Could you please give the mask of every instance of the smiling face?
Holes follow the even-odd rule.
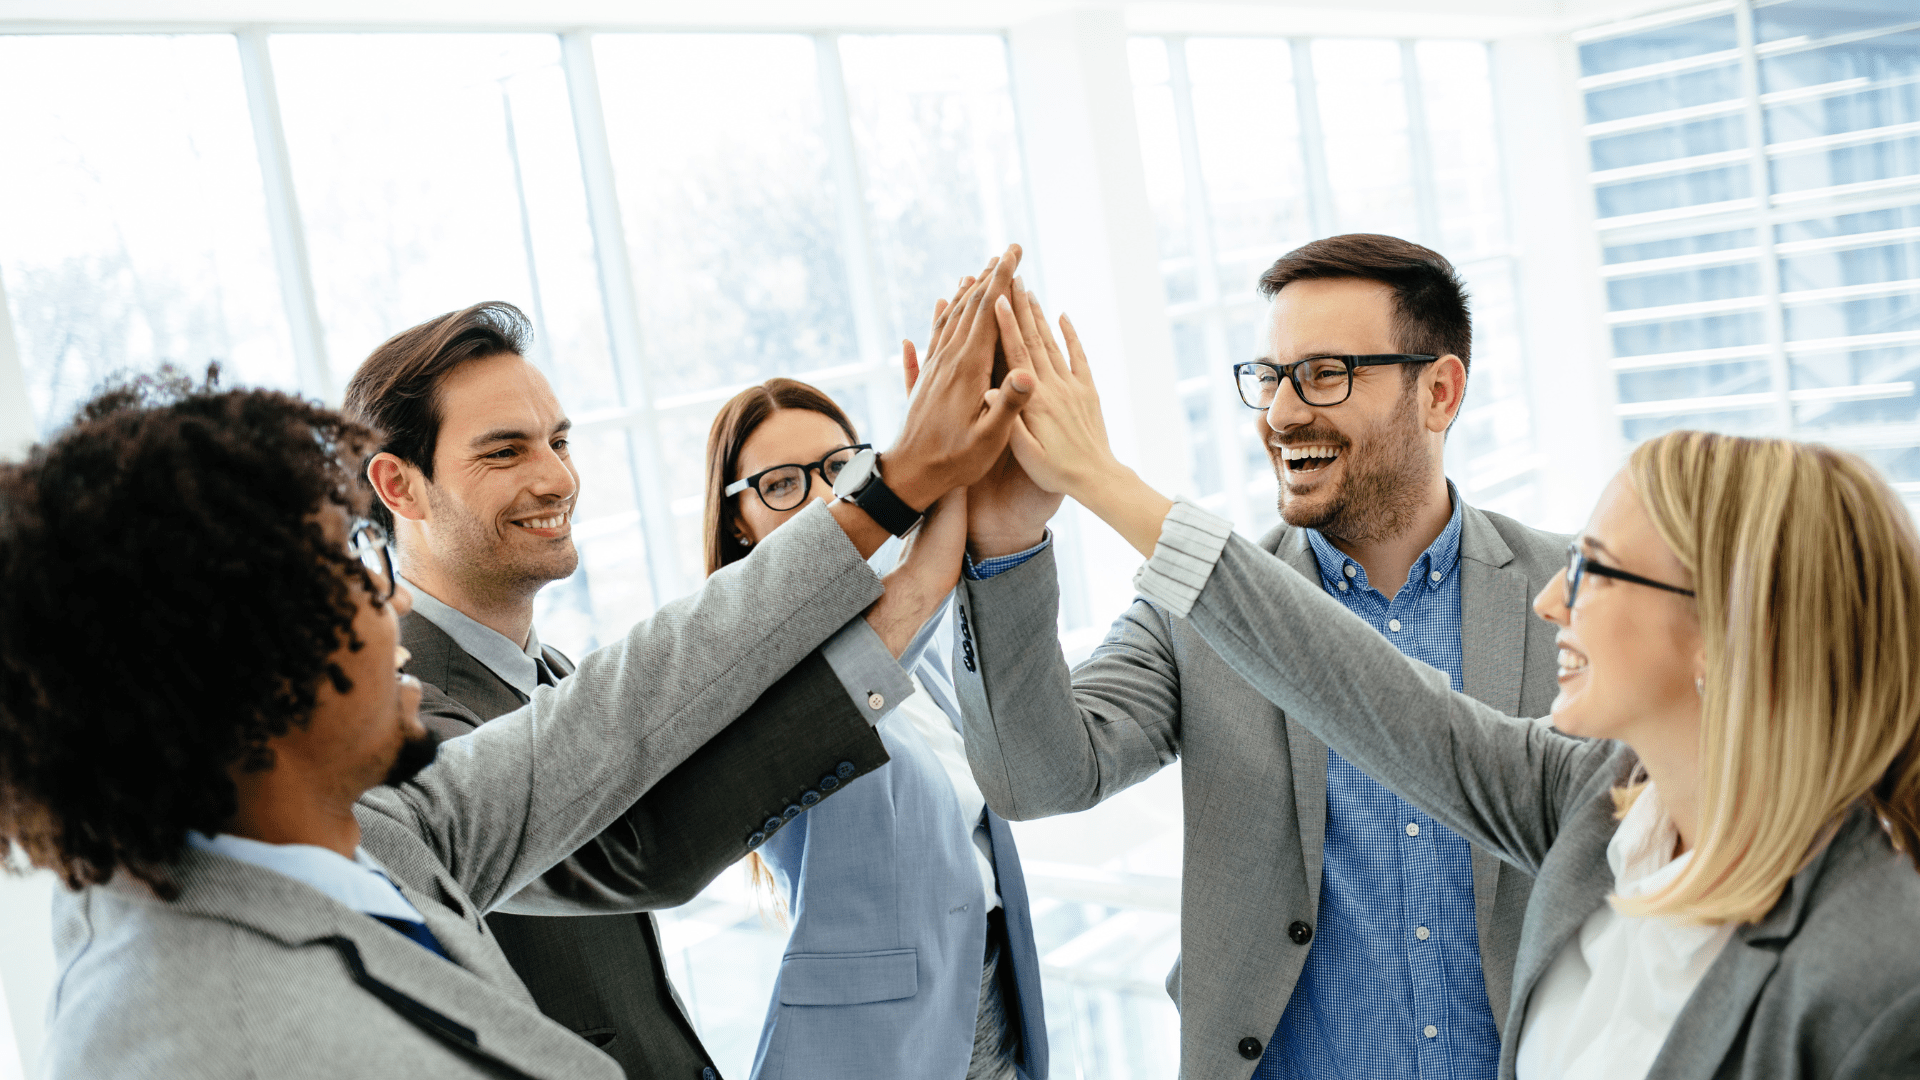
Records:
[[[1566,573],[1563,569],[1535,598],[1534,611],[1559,628],[1559,693],[1551,708],[1555,727],[1572,735],[1628,741],[1644,756],[1694,757],[1700,717],[1700,696],[1694,681],[1704,673],[1704,644],[1693,601],[1683,595],[1586,572],[1572,610],[1565,607]],[[1590,561],[1689,590],[1694,579],[1658,532],[1624,470],[1607,486],[1578,542]]]
[[[752,432],[742,445],[738,466],[729,483],[782,464],[803,464],[818,461],[835,450],[858,441],[828,415],[805,408],[780,408],[768,415]],[[818,472],[812,472],[806,500],[788,511],[774,511],[751,489],[731,497],[737,501],[736,535],[752,544],[758,542],[814,501],[831,501],[831,480],[824,482]]]
[[[1413,523],[1439,471],[1445,430],[1454,408],[1438,415],[1423,393],[1427,379],[1408,384],[1403,365],[1354,368],[1351,396],[1339,405],[1316,407],[1303,403],[1289,380],[1283,380],[1271,405],[1255,423],[1279,479],[1279,511],[1288,524],[1317,529],[1334,539],[1361,542],[1396,537]],[[1393,329],[1393,292],[1387,285],[1362,278],[1294,280],[1279,290],[1269,308],[1267,360],[1281,365],[1321,355],[1396,353],[1402,350]]]
[[[453,371],[439,386],[441,425],[435,450],[433,478],[424,482],[426,513],[420,527],[428,552],[401,550],[409,566],[418,557],[430,558],[440,574],[459,580],[468,594],[526,599],[547,583],[571,575],[579,561],[570,530],[580,480],[569,453],[569,422],[542,373],[522,357],[508,353],[468,362]]]

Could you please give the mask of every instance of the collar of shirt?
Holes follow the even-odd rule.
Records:
[[[523,649],[498,632],[432,596],[413,583],[401,578],[413,596],[413,610],[447,634],[464,650],[529,700],[539,682],[538,664],[542,659],[542,652],[536,629],[530,627],[527,644]]]
[[[1646,895],[1663,888],[1677,878],[1691,859],[1691,851],[1676,857],[1673,853],[1678,841],[1677,827],[1665,809],[1654,784],[1649,781],[1636,798],[1608,844],[1606,856],[1616,881],[1615,892],[1626,897]]]
[[[1442,586],[1458,564],[1463,516],[1463,503],[1450,480],[1448,490],[1452,509],[1448,524],[1409,569],[1408,583],[1421,581],[1430,589]],[[1304,530],[1326,586],[1344,592],[1350,587],[1365,589],[1371,587],[1364,568],[1341,551],[1318,530],[1309,528]]]
[[[281,874],[310,887],[342,905],[368,915],[424,923],[421,913],[404,897],[363,849],[357,849],[352,861],[327,848],[303,844],[270,844],[229,834],[208,835],[189,830],[187,844],[197,849],[215,853]]]

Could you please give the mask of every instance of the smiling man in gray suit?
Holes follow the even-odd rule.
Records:
[[[517,308],[488,302],[439,317],[394,336],[363,361],[346,390],[347,413],[383,434],[367,472],[377,495],[372,518],[390,532],[414,609],[400,620],[401,642],[411,655],[403,669],[423,682],[422,720],[447,739],[464,735],[530,701],[539,685],[561,685],[575,670],[569,658],[541,642],[533,621],[534,598],[545,585],[573,574],[579,560],[571,525],[583,482],[570,453],[569,420],[540,371],[526,357],[531,329]],[[853,632],[831,639],[781,685],[664,778],[612,828],[487,919],[489,927],[540,1009],[619,1061],[630,1080],[714,1080],[719,1074],[669,979],[656,922],[646,910],[679,906],[815,801],[888,760],[871,723],[886,711],[891,695],[869,696],[895,662],[873,633]],[[603,903],[608,914],[581,917],[582,904]]]
[[[970,557],[954,666],[973,771],[994,810],[1016,821],[1084,810],[1181,759],[1185,824],[1181,958],[1167,984],[1182,1013],[1181,1074],[1187,1078],[1492,1077],[1530,879],[1435,822],[1346,762],[1239,678],[1184,620],[1138,598],[1087,661],[1069,673],[1056,637],[1058,584],[1044,524],[1060,502],[1034,485],[1009,455],[970,495]],[[1529,599],[1560,567],[1566,539],[1466,505],[1443,473],[1444,441],[1465,393],[1472,331],[1464,290],[1444,257],[1392,236],[1353,235],[1320,240],[1286,255],[1264,274],[1270,351],[1233,372],[1277,473],[1282,523],[1261,542],[1408,653],[1447,672],[1454,686],[1512,715],[1544,715],[1556,689],[1551,628],[1530,617]],[[1033,330],[1037,307],[1017,316]]]

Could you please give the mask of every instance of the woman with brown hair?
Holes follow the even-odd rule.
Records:
[[[879,723],[891,762],[836,797],[801,814],[807,799],[789,809],[790,820],[749,857],[754,879],[784,900],[793,926],[752,1073],[759,1080],[855,1076],[1042,1080],[1048,1071],[1037,957],[1019,861],[1006,823],[985,808],[957,728],[958,707],[936,638],[947,637],[945,606],[901,659],[918,688]],[[827,500],[842,469],[866,448],[844,411],[819,389],[779,377],[736,394],[715,419],[708,442],[705,535],[708,573],[739,560],[812,500]],[[949,547],[956,574],[966,534],[963,490],[936,506],[911,542]],[[888,588],[925,586],[889,579]]]

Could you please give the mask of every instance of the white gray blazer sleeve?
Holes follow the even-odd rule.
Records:
[[[1450,688],[1443,674],[1410,658],[1284,562],[1239,536],[1222,537],[1224,522],[1181,500],[1167,518],[1156,553],[1136,579],[1136,587],[1180,615],[1250,684],[1350,762],[1475,843],[1529,872],[1537,872],[1565,816],[1592,795],[1586,786],[1616,748],[1610,742],[1572,739],[1531,721],[1517,720]]]
[[[1081,811],[1148,777],[1175,760],[1178,751],[1179,675],[1170,629],[1161,613],[1138,600],[1118,619],[1098,650],[1074,671],[1067,667],[1057,633],[1058,583],[1052,546],[1019,566],[986,580],[964,580],[959,594],[960,617],[951,666],[960,703],[969,762],[988,804],[1004,819],[1023,820]]]
[[[573,676],[538,691],[527,705],[443,746],[438,761],[406,786],[370,791],[356,808],[369,844],[383,862],[407,859],[410,850],[442,864],[483,911],[491,910],[600,833],[657,781],[748,708],[772,684],[880,596],[882,584],[823,505],[809,506],[743,560],[711,576],[701,591],[663,606],[619,641],[582,658]],[[428,881],[433,866],[392,866]]]

